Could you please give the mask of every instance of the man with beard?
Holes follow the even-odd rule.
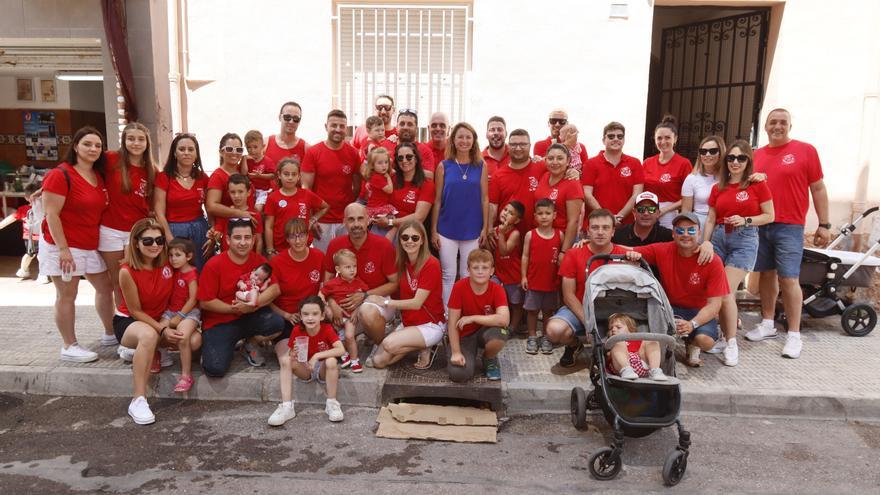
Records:
[[[429,125],[430,141],[425,143],[430,146],[434,159],[435,166],[445,159],[448,143],[448,116],[443,112],[435,112],[431,117]]]
[[[397,118],[397,143],[387,140],[381,144],[386,148],[391,156],[395,156],[395,150],[398,143],[410,143],[415,144],[421,157],[422,167],[427,178],[433,179],[433,173],[435,166],[433,151],[429,145],[416,142],[418,131],[418,117],[416,111],[411,109],[401,109]]]
[[[397,140],[397,129],[392,125],[395,107],[393,98],[391,96],[382,94],[377,96],[375,100],[375,115],[381,117],[385,125],[385,137],[393,142]],[[364,125],[360,125],[354,132],[351,144],[357,149],[362,149],[364,142],[368,139],[367,131]]]
[[[548,122],[548,126],[551,132],[550,136],[544,140],[536,142],[534,146],[534,150],[533,154],[536,160],[542,160],[551,144],[559,142],[560,129],[568,123],[568,116],[566,111],[562,109],[555,109],[549,113]]]
[[[497,169],[510,163],[509,149],[505,142],[507,135],[505,120],[499,116],[492,116],[487,123],[487,136],[488,145],[482,152],[485,162],[488,167],[489,180],[491,181],[492,175]]]
[[[328,113],[326,124],[327,139],[307,149],[301,168],[301,183],[303,188],[311,190],[328,204],[330,208],[325,215],[321,217],[319,225],[321,232],[320,239],[316,238],[312,246],[325,251],[331,240],[345,233],[342,221],[344,207],[354,201],[360,189],[361,184],[358,151],[345,141],[347,118],[343,111],[336,109]]]
[[[493,222],[497,222],[498,214],[510,201],[516,200],[523,204],[525,211],[517,227],[523,236],[533,227],[534,213],[534,192],[537,188],[540,178],[546,171],[546,167],[541,163],[532,161],[529,155],[530,138],[528,132],[523,129],[516,129],[510,133],[509,145],[510,162],[497,168],[489,185],[489,198],[490,206],[489,217]]]
[[[365,332],[372,342],[377,345],[385,338],[385,325],[394,319],[396,310],[387,306],[387,297],[396,292],[398,288],[398,277],[395,250],[390,241],[384,237],[368,231],[369,217],[365,206],[358,203],[351,203],[344,210],[344,224],[348,234],[338,237],[329,243],[324,261],[325,281],[332,279],[336,274],[333,259],[334,254],[341,249],[348,249],[355,253],[357,260],[357,277],[367,284],[368,290],[351,294],[342,301],[338,305],[354,318],[359,332]],[[384,305],[365,300],[370,295],[386,297]],[[372,368],[372,351],[365,364]],[[330,304],[334,305],[338,303],[331,300]]]

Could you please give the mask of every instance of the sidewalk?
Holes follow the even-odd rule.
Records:
[[[691,412],[738,415],[774,415],[853,420],[880,420],[880,375],[875,368],[880,352],[880,329],[863,338],[848,337],[841,331],[839,318],[807,319],[804,328],[804,352],[799,360],[780,358],[784,337],[753,344],[739,336],[740,364],[735,368],[724,367],[716,357],[704,354],[705,366],[694,370],[678,364],[678,375],[683,384],[684,410]],[[62,363],[59,358],[61,342],[53,321],[54,286],[37,284],[33,281],[20,281],[12,276],[15,259],[0,258],[0,337],[7,345],[0,349],[0,391],[49,395],[130,396],[132,383],[129,365],[116,357],[115,348],[101,348],[98,340],[102,332],[92,304],[93,292],[88,282],[81,282],[77,303],[76,326],[80,344],[100,353],[101,358],[92,364]],[[563,376],[555,365],[563,350],[557,348],[553,355],[526,355],[525,340],[512,339],[501,355],[503,395],[508,414],[568,411],[572,386],[590,387],[586,368]],[[237,355],[230,373],[224,379],[208,379],[195,370],[196,382],[188,398],[271,401],[279,400],[277,362],[270,357],[266,368],[251,368]],[[378,407],[386,372],[367,368],[361,375],[346,374],[340,382],[339,399],[343,404]],[[179,365],[175,357],[175,364],[150,382],[154,396],[180,397],[172,391]],[[298,402],[323,402],[323,393],[313,385],[295,384]],[[741,315],[747,330],[759,319],[753,312]]]

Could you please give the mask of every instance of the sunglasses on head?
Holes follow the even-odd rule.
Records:
[[[417,117],[417,113],[416,110],[408,108],[403,108],[405,109],[400,109],[398,113],[398,117],[404,115],[410,115],[416,117]]]
[[[696,226],[691,226],[686,228],[684,227],[674,227],[674,232],[679,235],[683,235],[686,233],[689,235],[696,235],[698,230]]]
[[[284,114],[280,117],[286,122],[291,122],[298,123],[301,121],[301,117],[297,115]]]
[[[400,240],[404,242],[408,242],[410,241],[415,242],[419,242],[421,238],[421,236],[417,234],[410,235],[408,234],[401,234],[400,236]]]
[[[567,123],[567,119],[559,118],[550,118],[548,122],[552,125],[566,125]]]
[[[608,133],[610,134],[606,134],[606,138],[610,140],[614,140],[616,139],[621,140],[625,137],[624,133],[616,133],[618,134]]]
[[[238,154],[244,153],[245,149],[244,147],[225,146],[221,148],[221,150],[228,153],[240,153]]]
[[[646,206],[636,206],[636,211],[639,213],[647,213],[645,212],[652,214],[656,212],[658,208],[657,206],[650,206],[644,205]]]
[[[164,236],[158,236],[156,237],[140,237],[139,239],[143,245],[148,247],[153,245],[154,243],[159,246],[164,246],[166,240]]]
[[[712,148],[703,148],[699,149],[699,154],[704,156],[707,155],[716,155],[720,152],[720,148],[716,147]]]
[[[230,225],[252,225],[252,221],[250,217],[238,217],[236,218],[230,218],[228,221]]]
[[[397,157],[399,161],[409,161],[414,159],[416,155],[412,154],[401,154],[397,156]]]
[[[375,108],[378,111],[391,111],[393,107],[392,105],[376,105]]]
[[[726,162],[730,163],[736,161],[740,163],[747,163],[749,159],[748,155],[742,154],[738,155],[728,154],[725,158]]]

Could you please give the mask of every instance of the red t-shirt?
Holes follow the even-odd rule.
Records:
[[[300,218],[308,223],[314,213],[321,208],[323,200],[310,190],[300,188],[291,196],[284,194],[282,190],[277,189],[269,193],[263,212],[266,217],[274,217],[273,230],[273,247],[280,251],[288,246],[285,233],[285,226],[291,219]],[[311,233],[308,240],[311,242]]]
[[[179,270],[174,271],[173,291],[168,302],[168,310],[176,312],[181,310],[189,298],[189,283],[198,281],[198,271],[194,269],[187,272],[183,272]]]
[[[520,201],[525,206],[525,212],[517,227],[523,235],[533,227],[534,207],[535,198],[534,193],[538,186],[540,179],[546,171],[546,167],[543,163],[535,162],[530,162],[527,166],[521,169],[514,169],[509,166],[499,167],[496,171],[489,185],[489,202],[498,205],[498,214],[512,200]],[[496,217],[493,221],[498,222]]]
[[[221,251],[225,251],[229,248],[227,228],[230,218],[224,217],[216,217],[214,220],[214,230],[222,233],[221,242]],[[252,214],[256,219],[254,235],[257,236],[262,235],[263,231],[263,222],[261,214],[257,212],[252,208],[248,208],[248,212]],[[256,251],[257,247],[256,241],[254,243],[253,250]],[[242,217],[246,216],[242,211]]]
[[[157,321],[161,320],[162,315],[169,306],[169,302],[174,286],[174,270],[167,265],[147,270],[133,270],[128,264],[124,264],[119,268],[128,272],[131,276],[138,291],[138,297],[141,310]],[[132,316],[127,306],[124,296],[119,306],[119,312],[127,316]]]
[[[488,167],[487,171],[490,181],[495,171],[500,167],[507,166],[510,162],[509,148],[506,144],[504,147],[504,152],[500,160],[497,160],[490,155],[488,145],[482,152],[484,162]]]
[[[420,186],[414,186],[410,181],[405,181],[403,187],[398,189],[394,180],[395,188],[391,196],[391,203],[398,211],[398,218],[415,213],[418,202],[426,202],[433,205],[435,197],[435,187],[433,181],[425,179]]]
[[[345,281],[342,277],[337,276],[324,283],[320,291],[326,298],[335,300],[339,305],[350,295],[357,292],[369,290],[367,286],[361,279],[356,277],[350,281]]]
[[[365,193],[368,208],[375,208],[391,204],[392,193],[385,193],[382,189],[388,185],[388,179],[383,175],[373,173],[370,177],[369,181],[365,184]],[[392,181],[392,188],[393,186],[393,179]]]
[[[425,172],[434,172],[437,162],[434,161],[434,155],[430,146],[423,143],[415,143],[418,151],[422,160],[422,167]],[[380,145],[386,149],[387,149],[393,161],[395,150],[398,143],[397,141],[393,141],[386,139]]]
[[[669,162],[660,165],[659,154],[646,159],[643,164],[645,191],[652,192],[657,195],[660,202],[675,202],[681,200],[681,191],[684,180],[693,170],[692,164],[685,158],[675,153]]]
[[[359,158],[362,163],[367,161],[367,157],[368,153],[377,147],[382,147],[388,150],[388,148],[384,146],[384,142],[388,141],[393,148],[394,143],[384,138],[381,142],[376,142],[368,138],[361,145],[358,149]]]
[[[567,224],[567,213],[566,206],[568,200],[584,200],[584,196],[583,189],[579,181],[563,179],[558,182],[554,185],[550,185],[550,174],[548,171],[541,179],[534,195],[536,201],[540,199],[547,198],[554,201],[556,214],[553,224],[554,228],[565,230]]]
[[[429,147],[432,153],[434,161],[435,166],[445,160],[446,148],[445,146],[441,148],[435,148],[432,140],[428,142],[422,143]]]
[[[496,245],[495,254],[495,274],[503,284],[519,284],[521,280],[522,238],[520,237],[519,243],[508,255],[500,255],[500,247]],[[516,229],[512,229],[506,235],[502,235],[505,242]]]
[[[43,181],[43,191],[65,196],[65,201],[59,216],[68,247],[86,250],[96,250],[98,246],[100,222],[104,211],[109,204],[109,197],[102,177],[96,173],[97,186],[93,186],[72,166],[66,163],[62,163],[56,168],[47,173]],[[44,219],[41,227],[44,239],[50,244],[55,244],[48,227],[48,221]],[[70,188],[64,174],[59,168],[66,169],[70,182]]]
[[[352,139],[351,143],[356,149],[360,149],[365,141],[369,139],[367,130],[363,124],[355,129]],[[385,138],[389,138],[392,136],[398,136],[397,128],[390,129],[385,129]]]
[[[30,238],[32,240],[39,240],[39,232],[31,232],[30,225],[27,217],[32,208],[31,204],[18,207],[14,215],[15,220],[22,222],[22,239],[27,240]]]
[[[376,234],[368,233],[366,239],[360,249],[356,249],[351,242],[349,234],[335,238],[330,242],[323,263],[325,272],[334,274],[333,255],[339,250],[344,248],[353,251],[357,257],[357,276],[366,283],[370,290],[387,282],[389,276],[397,273],[395,250],[389,240]]]
[[[221,167],[212,173],[208,181],[208,190],[215,189],[221,191],[221,204],[225,206],[231,207],[233,203],[228,191],[228,183],[231,175]],[[250,208],[255,208],[255,191],[252,185],[248,193],[248,204]]]
[[[301,323],[296,325],[291,332],[291,336],[288,342],[288,348],[293,349],[296,341],[296,337],[308,336],[309,340],[307,358],[310,359],[314,354],[330,350],[339,339],[338,336],[329,323],[321,322],[318,332],[314,335],[309,335],[305,328]]]
[[[738,184],[729,184],[722,192],[718,188],[718,184],[713,185],[708,201],[709,206],[715,208],[716,214],[716,225],[722,225],[726,216],[739,215],[745,217],[760,215],[762,213],[761,204],[772,199],[770,191],[766,181],[751,184],[745,189],[740,189]]]
[[[532,229],[530,233],[529,250],[529,263],[527,269],[528,289],[547,292],[559,290],[560,281],[557,266],[563,235],[561,231],[555,229],[550,239],[546,239],[538,234],[537,229]]]
[[[281,251],[271,259],[270,264],[273,269],[273,275],[277,277],[281,293],[273,302],[279,308],[289,313],[298,313],[300,302],[310,296],[318,295],[320,289],[322,277],[322,266],[324,255],[318,248],[310,248],[306,260],[296,261],[292,258],[288,249]]]
[[[264,257],[253,252],[249,253],[248,258],[241,264],[235,263],[229,256],[229,252],[225,251],[220,254],[210,258],[205,265],[199,278],[198,301],[210,301],[216,299],[231,305],[235,300],[235,294],[238,281],[243,274],[248,274],[260,265],[266,262]],[[218,313],[202,309],[203,328],[207,330],[221,324],[236,320],[238,316],[234,314]],[[278,283],[274,269],[268,285]]]
[[[567,278],[575,280],[576,294],[578,300],[583,301],[586,279],[590,271],[597,267],[608,263],[604,260],[595,260],[588,269],[587,263],[594,254],[591,250],[588,244],[582,247],[570,249],[566,252],[558,272],[561,277]],[[625,254],[626,250],[616,245],[612,245],[612,251],[608,254]]]
[[[809,204],[809,185],[823,178],[822,166],[816,149],[808,143],[794,140],[779,147],[764,146],[754,152],[755,171],[767,174],[767,183],[774,196],[775,222],[799,225],[804,225]]]
[[[554,141],[551,135],[545,139],[535,143],[533,149],[533,156],[543,158],[546,154],[548,149],[554,142]]]
[[[666,242],[634,247],[635,251],[639,252],[648,263],[657,267],[663,287],[671,304],[680,307],[690,309],[698,309],[705,306],[709,297],[723,296],[729,293],[729,288],[723,264],[718,256],[714,254],[711,261],[704,265],[698,265],[696,254],[685,258],[679,254],[675,242]]]
[[[401,276],[399,286],[399,299],[406,300],[414,298],[418,289],[426,290],[430,292],[420,309],[414,310],[401,310],[402,323],[406,326],[415,326],[427,323],[439,323],[445,320],[445,313],[442,298],[442,283],[440,263],[435,257],[429,256],[419,273],[414,273],[412,264],[407,263],[406,273]]]
[[[282,148],[277,144],[276,135],[268,136],[266,149],[264,155],[274,162],[276,164],[286,157],[293,157],[301,162],[304,158],[307,144],[306,141],[300,138],[296,145],[292,148],[288,149]]]
[[[261,160],[257,161],[247,157],[247,167],[249,173],[255,173],[264,174],[268,173],[275,174],[276,170],[276,162],[264,154]],[[276,185],[272,179],[250,178],[251,183],[253,187],[259,190],[267,190],[274,189]]]
[[[342,223],[344,208],[356,199],[353,188],[354,176],[359,175],[359,161],[357,151],[347,143],[342,143],[340,150],[332,150],[322,142],[310,147],[307,151],[301,167],[302,173],[315,174],[311,190],[330,205],[330,209],[321,219],[321,223]]]
[[[604,150],[596,156],[588,160],[585,164],[581,179],[582,186],[593,186],[592,194],[601,207],[605,208],[616,214],[623,208],[632,196],[634,187],[645,183],[642,166],[638,159],[624,154],[616,167],[605,158]],[[591,210],[586,212],[584,220],[584,230],[588,229],[588,217]],[[633,223],[633,217],[628,214],[623,223]]]
[[[158,173],[155,180],[155,187],[166,192],[166,206],[165,217],[168,222],[189,222],[204,217],[203,207],[209,179],[203,174],[197,178],[189,189],[185,188],[176,178],[170,178],[164,173]]]
[[[489,281],[487,288],[482,294],[476,294],[470,284],[470,278],[466,277],[456,282],[452,289],[448,303],[448,309],[457,309],[461,311],[460,316],[478,316],[495,314],[498,308],[508,306],[505,290],[499,284]],[[481,326],[475,323],[471,323],[460,330],[460,337],[465,337],[477,331]]]
[[[107,227],[122,231],[130,231],[133,224],[139,220],[149,216],[150,208],[146,197],[147,181],[147,174],[145,168],[132,165],[128,165],[128,175],[130,182],[130,190],[128,194],[122,192],[122,169],[119,163],[119,153],[111,151],[106,152],[107,160],[107,166],[105,170],[105,182],[111,206],[105,210],[102,219],[101,224]]]

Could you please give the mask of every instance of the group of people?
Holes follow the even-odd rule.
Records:
[[[429,368],[444,337],[450,380],[469,381],[480,363],[488,380],[502,378],[498,356],[510,334],[525,326],[527,354],[554,353],[554,346],[564,346],[559,365],[574,367],[586,333],[583,296],[590,256],[611,253],[652,264],[675,309],[677,332],[687,341],[687,364],[700,366],[700,352],[720,352],[725,365],[737,365],[737,309],[733,294],[749,270],[760,270],[763,322],[745,336],[753,341],[774,337],[773,312],[779,286],[791,322],[783,355],[794,359],[800,354],[798,273],[809,190],[821,223],[816,240],[828,240],[827,201],[816,149],[789,137],[790,113],[780,108],[770,113],[766,125],[770,144],[754,152],[745,140],[726,145],[718,135],[704,138],[695,166],[674,151],[678,131],[673,119],[664,119],[654,131],[658,154],[643,162],[624,154],[625,127],[613,121],[602,130],[603,151],[590,158],[563,110],[554,110],[549,117],[550,137],[533,145],[527,130],[507,131],[505,119],[493,116],[487,123],[487,148],[480,150],[477,131],[464,121],[451,127],[443,112],[430,116],[430,142],[417,143],[418,115],[410,109],[395,111],[393,98],[383,95],[375,100],[376,113],[346,141],[348,120],[340,109],[327,113],[325,140],[309,146],[297,133],[303,110],[296,102],[281,105],[278,133],[265,138],[257,131],[224,135],[219,144],[219,167],[208,177],[195,134],[176,135],[163,164],[154,163],[148,129],[134,122],[124,128],[119,151],[106,151],[105,139],[92,127],[78,130],[63,163],[45,176],[41,194],[45,216],[39,250],[40,272],[50,276],[57,290],[56,322],[62,338],[61,360],[89,362],[98,354],[77,344],[73,304],[80,276],[95,286],[95,305],[105,330],[101,345],[118,345],[120,357],[133,361],[134,391],[128,412],[138,425],[155,421],[146,399],[147,377],[172,364],[168,349],[180,352],[181,372],[175,390],[183,393],[192,386],[192,354],[200,349],[204,375],[218,378],[227,372],[238,347],[252,367],[266,364],[262,349],[272,347],[280,365],[281,402],[268,421],[277,427],[294,417],[292,378],[326,383],[326,411],[331,422],[344,419],[336,394],[341,369],[360,372],[364,366],[386,367],[415,352],[417,368]],[[618,352],[612,360],[621,376],[664,380],[652,350],[628,349],[645,363]],[[362,364],[356,337],[361,333],[374,345]],[[631,323],[623,316],[610,323],[623,332]]]

